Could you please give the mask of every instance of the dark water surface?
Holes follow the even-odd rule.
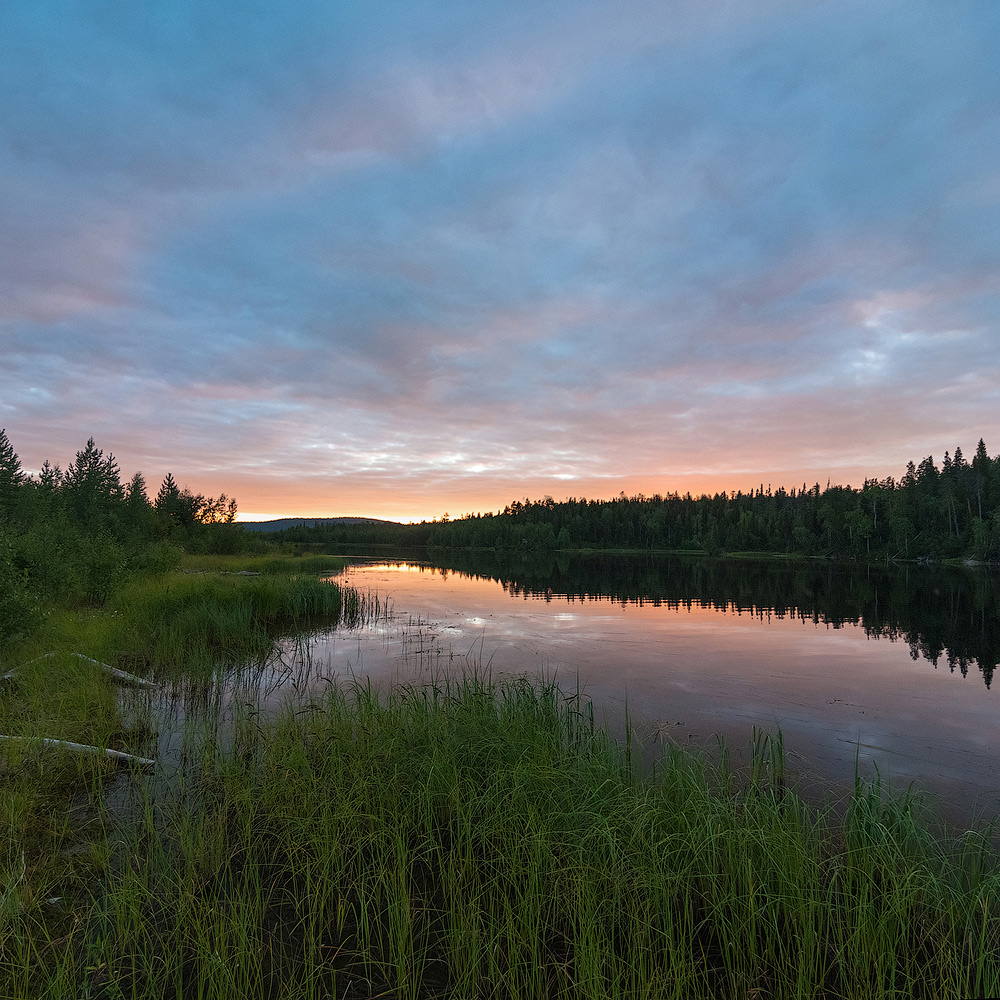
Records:
[[[644,556],[461,557],[447,561],[378,559],[349,566],[341,578],[359,589],[376,591],[392,600],[393,616],[359,631],[315,637],[309,654],[318,677],[370,676],[375,683],[420,682],[437,673],[489,666],[494,675],[529,672],[555,675],[566,690],[579,687],[593,699],[599,716],[620,737],[625,731],[625,704],[633,741],[654,754],[665,740],[688,746],[715,746],[720,735],[735,752],[747,745],[754,727],[783,732],[790,770],[805,792],[849,786],[858,763],[865,778],[877,772],[898,791],[913,781],[953,818],[1000,815],[1000,781],[995,770],[1000,746],[1000,714],[992,681],[1000,650],[1000,580],[990,571],[915,567],[885,568]]]

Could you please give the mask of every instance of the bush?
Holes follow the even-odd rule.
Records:
[[[27,570],[16,565],[14,548],[5,536],[0,536],[0,652],[5,652],[17,641],[30,635],[39,624],[42,616],[41,604],[37,595],[31,588]]]

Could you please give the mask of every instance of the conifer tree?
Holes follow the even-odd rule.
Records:
[[[63,475],[62,488],[72,509],[83,524],[93,527],[99,522],[106,522],[114,518],[115,507],[124,499],[118,464],[111,453],[105,458],[103,451],[96,447],[94,439],[90,437],[84,449],[78,452],[74,460]]]
[[[137,471],[127,485],[125,489],[125,499],[128,506],[132,509],[147,509],[152,508],[146,492],[146,483],[141,471]]]
[[[161,484],[154,502],[154,507],[158,515],[169,520],[176,519],[181,507],[181,493],[171,473],[168,471]]]
[[[61,486],[63,475],[61,468],[57,465],[53,466],[47,458],[43,463],[39,476],[39,486],[46,490],[51,491],[57,490]]]
[[[0,522],[8,520],[13,513],[18,493],[27,481],[22,469],[20,461],[12,446],[4,429],[0,429]]]

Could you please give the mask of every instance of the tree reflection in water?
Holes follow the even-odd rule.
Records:
[[[789,617],[833,626],[860,625],[869,637],[907,642],[913,659],[923,658],[966,676],[971,667],[979,670],[988,689],[1000,659],[1000,585],[995,571],[982,568],[859,565],[813,561],[790,562],[678,556],[546,553],[436,552],[423,560],[444,573],[452,571],[499,582],[511,596],[597,600],[678,608],[700,607],[750,614],[761,619]]]

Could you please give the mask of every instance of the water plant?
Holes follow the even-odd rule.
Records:
[[[30,899],[0,932],[5,962],[0,994],[18,997],[509,997],[513,998],[932,997],[995,995],[1000,987],[997,859],[987,830],[949,840],[932,834],[916,820],[913,804],[860,781],[843,817],[807,807],[784,783],[780,742],[759,735],[749,769],[741,773],[670,747],[653,777],[642,777],[619,746],[594,726],[587,704],[546,682],[471,675],[380,693],[369,685],[333,686],[267,721],[248,713],[228,741],[206,738],[171,783],[134,781],[127,802],[101,811],[107,843],[102,872],[71,904],[72,918],[51,919]]]
[[[316,576],[316,566],[289,559],[272,560],[265,577],[236,559],[210,573],[163,572],[143,578],[132,577],[108,597],[103,607],[45,608],[43,626],[8,647],[0,676],[0,773],[0,818],[6,834],[0,860],[0,956],[9,957],[8,936],[15,924],[34,950],[71,921],[68,901],[79,897],[82,885],[103,878],[102,846],[109,837],[97,814],[108,788],[135,780],[119,766],[147,765],[156,751],[156,733],[149,688],[200,675],[210,678],[234,662],[266,658],[278,637],[300,629],[353,620],[370,610],[371,600]],[[119,688],[124,679],[140,688],[129,692]],[[338,562],[325,559],[321,568],[328,573]]]
[[[185,557],[176,571],[131,578],[96,607],[46,608],[43,629],[10,645],[5,669],[16,673],[0,699],[0,732],[21,738],[0,747],[0,819],[7,834],[0,856],[0,996],[13,998],[326,997],[698,998],[703,997],[949,997],[1000,993],[997,859],[989,829],[943,838],[920,823],[913,800],[861,782],[841,809],[808,807],[787,784],[781,735],[756,734],[744,770],[667,746],[652,775],[595,725],[587,702],[544,681],[494,680],[480,672],[392,690],[295,682],[286,709],[268,717],[251,697],[276,669],[268,657],[277,639],[303,629],[380,613],[380,603],[318,577],[336,568],[328,559]],[[152,757],[175,700],[181,735],[178,754],[148,774],[40,742],[39,736]],[[122,670],[158,684],[158,693],[114,687]]]

